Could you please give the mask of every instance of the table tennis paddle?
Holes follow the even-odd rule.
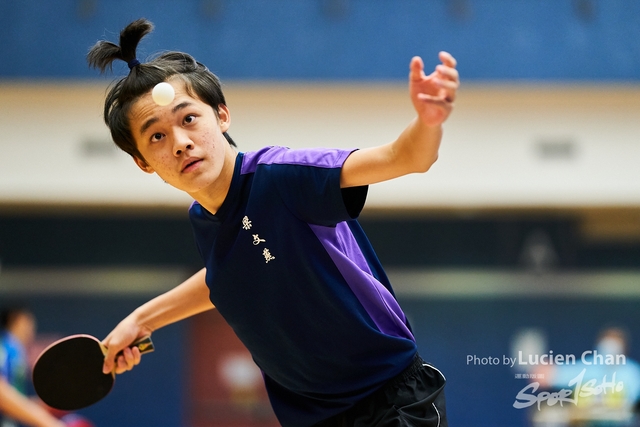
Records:
[[[35,363],[32,376],[35,390],[44,403],[55,409],[73,411],[92,405],[106,396],[113,386],[115,379],[115,373],[105,374],[102,371],[106,349],[98,339],[90,335],[80,334],[63,338],[49,345],[39,356]],[[153,351],[154,347],[151,338],[147,336],[135,342],[130,348],[137,347],[142,354]]]

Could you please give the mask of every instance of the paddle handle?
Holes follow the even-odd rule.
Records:
[[[146,336],[133,343],[130,347],[131,348],[137,347],[139,350],[141,354],[150,353],[148,352],[153,352],[155,348],[150,336]]]
[[[146,336],[134,342],[129,348],[137,347],[142,355],[143,354],[153,352],[155,348],[150,336]],[[107,347],[101,346],[104,354],[106,355]],[[116,356],[116,358],[121,355],[122,355],[123,351],[120,351]]]

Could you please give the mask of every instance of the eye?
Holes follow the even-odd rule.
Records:
[[[152,143],[160,140],[165,136],[161,133],[155,133],[153,134],[152,134],[150,139]]]
[[[196,119],[196,116],[192,114],[188,114],[190,115],[185,116],[184,121],[185,124],[189,124],[193,123]]]

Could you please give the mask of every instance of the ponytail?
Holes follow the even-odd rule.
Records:
[[[87,61],[92,68],[99,69],[103,74],[107,69],[112,70],[112,62],[115,60],[121,60],[127,63],[132,71],[140,63],[136,57],[136,50],[139,43],[142,38],[153,31],[153,24],[144,18],[142,18],[133,22],[120,32],[120,46],[108,41],[98,41],[90,50],[87,56]]]

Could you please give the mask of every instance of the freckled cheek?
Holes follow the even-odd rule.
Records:
[[[175,164],[175,159],[173,156],[163,155],[165,156],[160,156],[157,160],[158,164],[158,168],[156,169],[164,171],[164,173],[174,174],[176,165]]]
[[[221,132],[214,130],[211,129],[206,131],[203,135],[206,141],[213,146],[215,146],[219,145],[222,141],[226,141],[226,140]]]
[[[203,132],[205,133],[200,134],[198,139],[198,143],[199,141],[201,147],[208,147],[209,145],[213,145],[212,142],[214,141],[212,141],[208,132]]]

